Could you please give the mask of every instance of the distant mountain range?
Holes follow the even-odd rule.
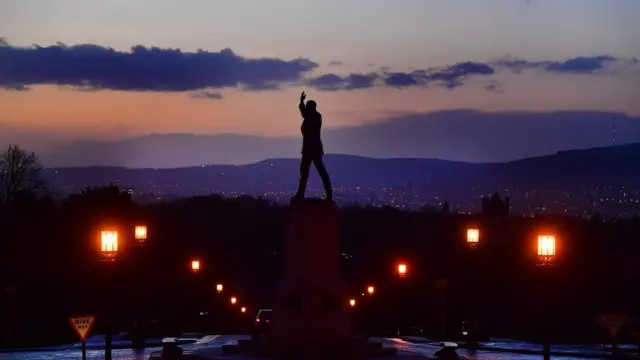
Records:
[[[326,163],[335,187],[355,188],[405,186],[411,183],[413,193],[427,196],[438,196],[457,202],[467,202],[483,194],[499,189],[575,192],[585,191],[594,184],[617,187],[623,186],[630,191],[640,189],[640,143],[583,150],[563,151],[553,155],[502,163],[489,163],[481,164],[431,159],[377,159],[346,155],[326,155]],[[297,183],[299,159],[270,159],[247,165],[214,165],[169,169],[130,169],[118,167],[87,167],[47,169],[48,180],[56,187],[67,190],[74,189],[79,191],[84,186],[106,185],[111,182],[138,191],[152,191],[162,194],[174,194],[184,196],[214,192],[239,192],[257,195],[270,191],[293,191]],[[318,177],[313,171],[310,182],[311,187],[321,188]]]
[[[327,127],[323,132],[325,150],[332,153],[383,158],[431,158],[482,163],[489,162],[503,162],[543,155],[551,155],[558,151],[589,148],[612,145],[612,123],[615,118],[617,144],[640,142],[640,118],[627,116],[621,113],[589,111],[535,112],[485,112],[470,110],[451,110],[420,114],[410,114],[382,121],[344,128],[330,128],[331,116],[326,116],[325,122]],[[43,151],[36,151],[46,166],[122,166],[132,168],[169,168],[215,164],[250,164],[269,158],[289,158],[299,156],[301,140],[299,136],[289,137],[266,137],[232,134],[204,135],[187,134],[156,134],[118,141],[86,141]],[[0,144],[7,138],[0,130]],[[297,128],[298,124],[294,119],[291,126]]]

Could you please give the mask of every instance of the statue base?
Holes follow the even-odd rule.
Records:
[[[286,229],[284,271],[276,290],[271,332],[250,341],[239,341],[238,345],[226,346],[222,349],[225,353],[284,359],[360,359],[394,355],[396,348],[383,348],[381,342],[372,342],[356,337],[353,332],[347,315],[348,307],[345,285],[340,275],[340,221],[335,203],[321,199],[305,199],[297,198],[291,202]]]

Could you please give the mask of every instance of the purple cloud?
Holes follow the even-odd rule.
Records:
[[[610,63],[620,61],[620,60],[614,57],[606,55],[586,57],[582,56],[562,61],[541,61],[535,62],[519,59],[511,59],[509,58],[497,61],[495,66],[507,68],[517,73],[521,72],[528,69],[537,69],[553,73],[590,74],[594,74],[604,70],[605,66]]]
[[[346,77],[341,77],[334,74],[323,75],[307,81],[312,86],[320,90],[329,91],[363,89],[373,87],[376,80],[381,79],[384,85],[399,88],[403,88],[417,86],[426,86],[430,83],[444,86],[448,88],[452,89],[463,84],[463,80],[470,76],[485,76],[495,74],[495,69],[489,65],[471,62],[465,62],[446,67],[438,68],[433,68],[426,70],[416,70],[410,73],[402,72],[388,72],[383,70],[384,73],[380,75],[374,73],[366,74],[352,74]]]
[[[203,90],[205,91],[199,91],[192,94],[191,93],[191,98],[195,99],[212,100],[219,100],[223,99],[223,95],[220,93],[207,90]]]
[[[373,73],[371,74],[353,74],[343,77],[333,74],[328,74],[317,77],[308,81],[307,84],[318,90],[325,91],[353,90],[373,87],[375,80],[379,78],[379,75]]]
[[[247,59],[236,54],[230,49],[225,49],[219,52],[211,52],[200,50],[196,52],[183,52],[178,49],[163,49],[154,47],[134,46],[129,53],[91,44],[68,46],[61,43],[46,47],[35,45],[31,47],[17,47],[9,45],[5,39],[0,46],[0,87],[11,87],[44,84],[100,89],[135,91],[158,91],[169,92],[190,91],[213,88],[236,87],[245,84],[251,88],[269,89],[274,87],[270,84],[298,81],[304,73],[316,68],[318,64],[306,59],[285,60],[273,58]]]
[[[603,72],[609,63],[616,63],[637,68],[637,58],[625,63],[614,57],[606,55],[587,57],[578,57],[561,61],[530,61],[519,59],[507,58],[487,63],[466,61],[448,66],[421,69],[410,72],[390,72],[385,68],[381,68],[380,73],[351,74],[343,76],[330,73],[309,79],[304,76],[318,67],[317,63],[307,59],[284,60],[275,58],[260,58],[250,59],[237,55],[230,49],[213,52],[201,50],[194,52],[184,52],[178,49],[165,49],[154,47],[135,46],[129,51],[120,51],[92,44],[69,46],[59,42],[51,46],[15,47],[0,37],[0,88],[17,91],[26,91],[30,85],[46,84],[69,87],[79,91],[119,90],[125,91],[194,92],[193,98],[218,100],[223,97],[212,89],[237,88],[243,91],[265,91],[278,90],[286,86],[305,84],[321,91],[343,91],[372,88],[378,84],[397,88],[439,86],[454,89],[465,84],[471,79],[484,77],[486,81],[496,81],[490,77],[503,68],[518,73],[530,68],[557,74],[597,74]],[[498,92],[503,90],[496,83],[484,87],[487,91]]]

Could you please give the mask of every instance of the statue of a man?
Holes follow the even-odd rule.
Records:
[[[323,160],[324,151],[321,138],[322,116],[317,110],[317,105],[315,101],[310,100],[305,103],[306,95],[304,90],[300,97],[299,109],[303,118],[301,129],[303,140],[302,153],[300,169],[300,178],[297,192],[294,198],[303,199],[309,175],[310,167],[313,162],[323,182],[326,195],[326,200],[332,201],[332,189],[329,175],[325,167]]]

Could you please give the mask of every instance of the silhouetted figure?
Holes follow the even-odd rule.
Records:
[[[315,101],[309,99],[305,106],[306,93],[303,91],[300,98],[299,109],[304,120],[301,127],[301,132],[303,136],[303,141],[301,162],[300,169],[300,178],[297,192],[294,198],[303,199],[305,194],[311,163],[314,164],[323,182],[327,200],[332,202],[332,189],[329,175],[325,167],[323,160],[324,153],[321,138],[322,116],[317,110]]]

